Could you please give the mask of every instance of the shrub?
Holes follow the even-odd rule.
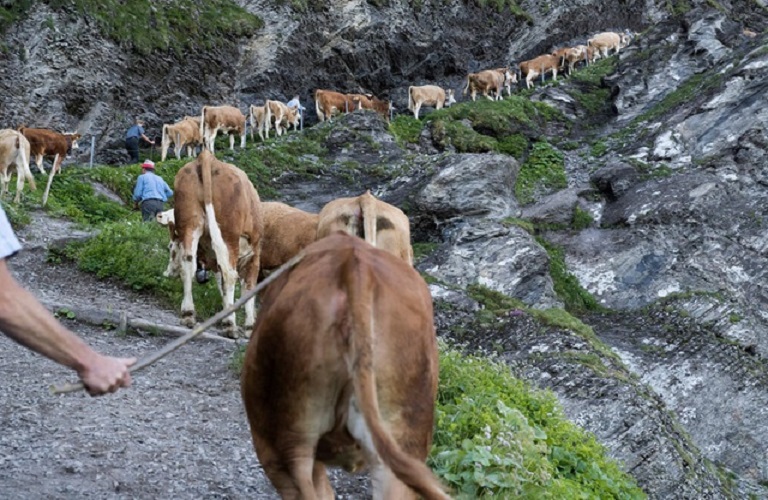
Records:
[[[400,144],[407,143],[417,144],[419,140],[419,137],[424,127],[424,122],[409,115],[400,115],[393,119],[389,126],[389,130]]]

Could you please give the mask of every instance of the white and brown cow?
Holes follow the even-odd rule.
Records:
[[[586,45],[596,50],[602,58],[608,57],[613,49],[615,54],[619,53],[620,49],[626,45],[629,39],[626,35],[623,36],[614,32],[604,32],[596,35],[589,39]]]
[[[521,77],[525,79],[526,84],[526,88],[530,89],[533,85],[533,81],[537,76],[545,77],[546,73],[551,73],[555,82],[557,79],[557,72],[560,65],[560,60],[556,55],[550,54],[543,54],[531,60],[521,62],[519,66]]]
[[[491,100],[500,100],[503,98],[502,89],[509,83],[515,82],[516,76],[509,71],[509,68],[496,68],[468,74],[467,79],[467,83],[463,91],[464,96],[469,91],[473,101],[476,101],[477,91],[482,92],[483,96]],[[490,96],[489,93],[495,93],[494,97]],[[507,91],[511,94],[511,86]]]
[[[425,282],[412,267],[354,237],[338,233],[307,246],[303,259],[266,289],[251,340],[246,351],[241,379],[241,392],[258,460],[280,496],[285,499],[333,499],[334,495],[325,466],[341,466],[350,472],[369,465],[374,499],[415,500],[417,494],[429,500],[450,498],[425,463],[431,447],[438,376],[438,357],[431,295]]]
[[[251,137],[254,141],[254,131],[255,129],[263,142],[265,139],[265,130],[271,121],[271,116],[269,111],[269,107],[265,104],[260,106],[250,105],[249,109],[249,113],[251,128]]]
[[[200,117],[185,116],[183,119],[173,124],[164,124],[162,131],[161,154],[161,162],[166,160],[168,149],[172,143],[174,147],[174,153],[177,159],[180,159],[182,150],[186,147],[187,157],[194,157],[195,148],[199,145],[203,145],[202,137],[200,133]]]
[[[194,161],[187,164],[178,171],[174,184],[174,211],[173,222],[168,225],[171,238],[169,264],[165,276],[180,275],[183,282],[184,295],[181,307],[181,323],[189,327],[195,325],[195,310],[192,293],[192,284],[200,255],[207,262],[214,263],[214,269],[221,275],[221,289],[224,309],[234,303],[235,286],[239,276],[242,294],[253,288],[257,282],[264,225],[258,193],[244,172],[233,165],[216,160],[211,152],[204,150]],[[245,328],[248,333],[254,322],[254,299],[245,304]],[[228,335],[235,337],[237,333],[234,313],[223,320]]]
[[[456,102],[453,89],[446,91],[441,87],[434,85],[426,85],[422,86],[410,86],[408,91],[409,95],[408,105],[408,109],[414,113],[414,117],[418,120],[420,108],[424,105],[433,107],[438,110],[444,107],[448,107]]]
[[[45,156],[54,157],[53,164],[54,171],[60,171],[60,167],[63,160],[70,151],[78,148],[78,140],[82,136],[78,133],[60,133],[50,129],[32,128],[22,126],[17,129],[29,140],[32,155],[40,172],[44,174],[46,173],[43,167],[43,160]]]
[[[15,130],[9,129],[2,129],[0,132],[0,197],[4,196],[10,183],[12,170],[15,168],[17,173],[17,179],[16,194],[14,200],[15,203],[19,203],[24,184],[25,179],[29,181],[31,189],[35,191],[36,187],[34,178],[30,170],[30,163],[29,163],[31,147],[29,142],[24,135]]]
[[[234,151],[234,133],[238,134],[240,138],[240,147],[245,149],[246,135],[246,117],[238,108],[231,106],[203,106],[201,113],[200,130],[200,134],[203,139],[204,147],[213,153],[215,140],[218,130],[229,134],[230,150]]]
[[[331,120],[334,115],[341,113],[346,113],[354,111],[357,107],[357,104],[352,102],[351,98],[346,94],[341,93],[329,90],[317,89],[314,94],[316,113],[319,121]]]
[[[283,132],[287,132],[289,126],[293,125],[295,131],[298,127],[300,116],[297,109],[288,107],[285,103],[279,101],[267,100],[265,106],[269,107],[269,115],[270,119],[266,122],[265,132],[267,139],[269,136],[269,129],[274,125],[277,136],[281,136]]]
[[[320,212],[317,228],[317,239],[323,238],[337,231],[342,231],[362,238],[371,245],[389,252],[411,265],[413,264],[413,252],[410,239],[410,225],[408,217],[398,208],[374,197],[368,190],[362,196],[347,198],[340,198],[327,203]]]

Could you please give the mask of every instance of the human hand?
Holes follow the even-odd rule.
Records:
[[[132,380],[128,368],[136,362],[136,358],[117,358],[96,354],[83,368],[78,374],[87,392],[92,396],[97,396],[114,392],[121,387],[130,387]]]

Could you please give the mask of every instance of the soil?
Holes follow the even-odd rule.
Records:
[[[238,376],[230,365],[233,353],[239,348],[235,343],[208,339],[193,340],[156,364],[134,374],[132,387],[95,399],[84,393],[51,395],[50,386],[77,381],[73,372],[0,336],[0,428],[0,482],[3,499],[60,499],[83,498],[114,499],[231,499],[278,498],[256,459],[241,399]],[[71,262],[48,263],[47,247],[59,240],[85,236],[64,221],[51,219],[43,213],[34,213],[32,223],[18,232],[25,249],[8,261],[14,277],[53,311],[99,310],[105,312],[126,312],[129,316],[175,326],[179,325],[176,312],[158,306],[153,298],[79,271]],[[61,313],[61,321],[99,351],[110,355],[142,357],[157,350],[175,337],[128,331],[126,335]],[[352,475],[334,469],[329,473],[338,498],[370,498],[369,479],[364,475]]]

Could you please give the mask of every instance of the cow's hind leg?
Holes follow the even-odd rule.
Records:
[[[230,132],[229,137],[230,150],[234,151],[234,148],[235,138],[233,133],[231,133]]]
[[[190,328],[194,327],[195,323],[195,310],[192,292],[193,280],[196,272],[197,264],[197,251],[199,242],[202,232],[200,229],[195,229],[189,238],[185,238],[182,242],[180,272],[183,285],[183,298],[181,308],[181,324]]]

